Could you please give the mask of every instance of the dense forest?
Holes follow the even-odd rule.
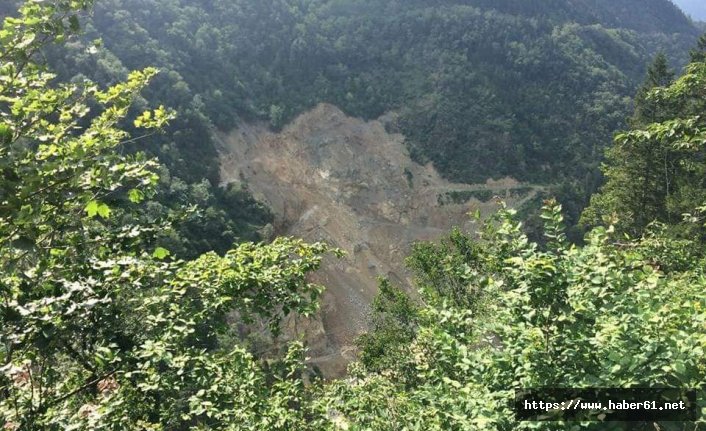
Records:
[[[690,23],[667,1],[625,1],[625,15],[615,13],[615,2],[557,2],[548,17],[533,3],[495,1],[491,12],[481,2],[435,2],[437,9],[412,2],[345,1],[269,3],[204,1],[192,8],[166,1],[130,10],[137,16],[180,25],[142,27],[125,15],[117,0],[97,3],[91,20],[92,0],[28,0],[14,9],[4,3],[0,45],[0,422],[8,431],[71,430],[414,430],[619,429],[696,430],[706,427],[706,257],[704,247],[706,224],[706,35],[693,42],[682,72],[673,73],[666,55],[655,56],[639,89],[636,80],[650,52],[681,46],[694,34]],[[581,245],[570,243],[562,207],[555,199],[542,202],[542,242],[529,240],[515,210],[503,206],[474,233],[455,230],[437,242],[417,244],[408,260],[420,294],[414,298],[384,279],[373,307],[372,330],[358,341],[360,353],[345,379],[324,382],[308,370],[305,346],[294,341],[277,357],[257,358],[233,332],[234,321],[264,321],[275,335],[288,314],[309,315],[317,309],[324,286],[313,285],[308,276],[339,250],[286,237],[254,244],[237,232],[254,232],[258,219],[268,215],[244,190],[218,189],[212,172],[217,162],[209,128],[232,126],[230,118],[267,118],[275,128],[322,96],[360,115],[375,116],[395,105],[400,108],[401,125],[422,157],[437,158],[425,136],[456,125],[462,136],[533,135],[552,128],[557,141],[543,140],[547,154],[495,149],[514,162],[512,174],[533,181],[562,181],[597,162],[581,152],[609,147],[601,170],[605,180],[582,215],[588,230]],[[515,389],[541,387],[667,387],[696,389],[699,403],[695,420],[684,422],[601,423],[601,416],[585,422],[520,422],[511,410]],[[431,35],[439,31],[483,31],[453,22],[460,16],[488,26],[506,45],[475,51],[474,66],[487,70],[480,132],[471,117],[454,124],[455,113],[458,94],[476,86],[480,73],[464,75],[464,46],[446,47]],[[323,28],[310,34],[318,54],[326,54],[326,30],[345,39],[331,51],[360,57],[314,74],[325,63],[268,49],[287,28],[301,33],[305,53],[307,29]],[[632,52],[620,69],[586,46],[588,40]],[[526,64],[513,70],[506,55],[518,40],[544,41],[548,56],[517,45]],[[427,42],[391,59],[406,63],[385,73],[386,50],[369,57],[380,46],[400,50],[421,33]],[[201,243],[181,252],[165,246],[171,234],[174,247],[223,236],[197,230],[229,227],[232,245]],[[312,67],[299,89],[290,84],[287,65],[306,59],[293,73]],[[96,35],[99,25],[116,32],[102,47],[81,42]],[[268,27],[259,19],[228,21],[229,14],[251,14],[286,24]],[[490,125],[488,103],[514,107]],[[536,82],[545,84],[546,104],[522,105],[540,87]],[[241,35],[248,52],[218,53]],[[399,19],[394,38],[377,32],[391,31],[374,20]],[[418,77],[431,72],[430,57],[438,60],[433,88]],[[516,84],[517,102],[503,101],[504,84]],[[633,116],[622,118],[630,91],[635,92]],[[288,27],[289,18],[309,7],[315,12]],[[477,175],[478,166],[465,173],[448,165],[447,175]],[[592,113],[590,124],[575,124],[577,112]],[[223,27],[198,24],[204,17],[223,19]],[[624,25],[624,30],[606,30],[597,20]],[[226,59],[247,65],[229,69],[216,62]],[[605,136],[621,123],[625,128],[612,141]],[[548,110],[531,121],[526,116],[543,106]],[[513,75],[536,83],[519,88]],[[528,164],[536,162],[550,166],[536,173]],[[478,154],[489,141],[472,140]],[[424,123],[425,107],[439,111]],[[198,26],[195,38],[179,27]],[[497,60],[508,67],[504,73],[491,67]],[[509,174],[498,164],[490,175]],[[147,58],[163,70],[143,67]],[[399,89],[379,93],[378,84]],[[380,45],[364,42],[377,33]],[[408,92],[424,95],[415,104]],[[419,25],[405,31],[408,18]],[[545,82],[546,68],[557,72]],[[474,43],[459,33],[454,40]],[[213,224],[194,221],[213,216]],[[146,27],[165,38],[152,38]]]
[[[150,148],[179,180],[165,187],[196,196],[208,188],[209,199],[199,207],[212,210],[199,224],[213,226],[212,232],[231,232],[222,240],[203,243],[212,234],[190,227],[167,243],[192,257],[211,248],[224,252],[235,238],[257,239],[257,230],[272,218],[248,198],[246,191],[235,190],[225,197],[218,188],[217,148],[209,129],[231,130],[243,121],[266,121],[278,129],[298,114],[323,101],[334,104],[352,115],[373,119],[391,110],[399,114],[394,128],[404,134],[414,158],[421,162],[432,161],[441,174],[456,182],[480,182],[509,175],[521,181],[549,185],[568,212],[571,226],[602,179],[598,169],[605,145],[629,114],[632,98],[645,73],[645,66],[660,49],[666,53],[672,66],[683,66],[698,33],[688,19],[669,1],[599,1],[593,0],[536,2],[464,0],[412,1],[362,0],[282,0],[262,2],[247,0],[213,0],[198,2],[179,0],[105,0],[98,2],[86,25],[84,36],[65,45],[49,58],[64,80],[84,75],[106,86],[125,78],[127,71],[153,65],[163,71],[144,95],[181,113],[166,138],[150,141]],[[103,40],[100,49],[93,47],[94,40]]]

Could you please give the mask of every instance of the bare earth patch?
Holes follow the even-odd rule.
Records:
[[[228,134],[219,135],[222,146],[221,180],[223,184],[239,183],[248,188],[256,198],[267,204],[277,216],[275,234],[302,237],[308,241],[323,241],[346,251],[347,255],[343,260],[328,260],[315,281],[327,287],[320,317],[311,321],[289,321],[287,331],[305,333],[311,350],[312,360],[328,378],[345,373],[345,366],[355,355],[354,340],[365,329],[369,306],[377,290],[377,277],[386,277],[411,290],[412,280],[403,263],[413,242],[436,239],[454,226],[468,229],[471,222],[467,214],[478,209],[486,215],[497,207],[493,200],[476,200],[474,192],[497,193],[512,205],[531,198],[536,191],[509,178],[478,185],[453,184],[441,178],[431,165],[421,166],[411,160],[402,135],[387,133],[382,120],[368,122],[348,116],[332,105],[320,104],[314,109],[301,115],[279,133],[270,132],[265,125],[244,125]],[[451,192],[464,196],[464,202],[441,202],[440,197]],[[520,187],[531,190],[529,194],[516,196],[506,191]]]

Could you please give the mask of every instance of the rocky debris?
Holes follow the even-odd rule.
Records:
[[[496,191],[503,195],[518,184],[510,178],[479,185],[452,184],[441,178],[431,165],[421,166],[411,160],[402,135],[387,132],[383,122],[390,117],[368,122],[348,116],[332,105],[320,104],[314,109],[301,115],[279,133],[270,132],[264,124],[244,125],[228,134],[218,136],[222,146],[221,180],[223,184],[239,183],[248,188],[256,198],[269,205],[278,218],[274,227],[276,234],[300,237],[310,241],[324,241],[347,252],[343,260],[328,259],[314,280],[327,287],[319,319],[305,323],[289,324],[288,329],[302,330],[310,335],[309,345],[313,363],[327,376],[341,375],[354,354],[354,340],[366,327],[369,306],[377,290],[377,277],[386,277],[411,290],[412,282],[410,274],[403,266],[412,242],[436,239],[454,226],[469,229],[469,212],[478,209],[484,215],[494,210],[496,204],[471,198],[464,203],[448,202],[440,204],[439,196],[449,192]]]

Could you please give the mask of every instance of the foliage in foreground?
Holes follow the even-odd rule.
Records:
[[[285,358],[268,366],[268,373],[244,348],[220,349],[217,336],[227,329],[225,314],[236,309],[244,319],[267,319],[276,332],[280,319],[292,312],[307,314],[315,309],[321,289],[306,281],[306,275],[317,267],[326,247],[282,238],[268,245],[243,244],[220,257],[212,252],[190,262],[170,260],[168,250],[154,246],[154,239],[169,223],[140,225],[140,212],[157,185],[156,162],[139,153],[125,156],[120,150],[131,139],[121,128],[136,97],[157,71],[153,69],[131,72],[127,80],[104,90],[87,81],[70,84],[54,83],[54,76],[33,61],[47,42],[67,36],[78,30],[77,9],[90,7],[90,1],[59,0],[50,2],[29,1],[21,9],[19,18],[6,18],[0,33],[0,175],[0,422],[5,430],[63,430],[298,429],[304,412],[291,409],[303,392],[303,381],[291,378],[301,370],[301,346],[294,344]],[[135,127],[159,129],[171,119],[171,113],[161,107],[141,113],[133,120]]]
[[[263,362],[239,346],[225,348],[218,338],[228,328],[227,314],[236,309],[242,317],[267,319],[276,333],[280,320],[289,313],[309,314],[316,308],[322,288],[308,283],[306,275],[317,268],[327,247],[282,238],[269,245],[244,244],[221,256],[211,253],[189,262],[174,260],[151,240],[167,225],[139,225],[141,208],[156,188],[155,162],[141,155],[121,155],[120,148],[129,138],[119,125],[129,116],[129,106],[156,71],[132,72],[127,81],[104,90],[89,82],[59,84],[31,58],[48,40],[76,31],[75,8],[90,6],[87,0],[28,1],[20,18],[6,19],[0,34],[0,166],[3,178],[0,203],[0,423],[7,430],[463,430],[541,428],[538,424],[516,424],[510,408],[514,388],[546,386],[667,386],[706,389],[706,278],[703,255],[694,240],[672,239],[656,224],[637,240],[624,239],[611,228],[594,228],[581,248],[566,243],[560,206],[548,201],[544,210],[546,244],[541,247],[527,239],[511,211],[503,209],[482,229],[480,242],[456,231],[441,245],[419,246],[410,262],[418,272],[423,305],[416,305],[387,284],[375,306],[381,314],[373,332],[363,342],[362,363],[352,365],[349,379],[325,384],[304,385],[304,348],[295,343],[281,359]],[[161,128],[172,115],[162,107],[141,113],[133,122],[141,127]],[[590,424],[543,424],[546,429],[590,428]],[[660,424],[661,429],[704,426],[699,424]],[[701,230],[698,219],[691,219],[692,229]]]
[[[492,230],[482,253],[473,260],[484,269],[470,277],[469,287],[480,294],[483,307],[475,309],[457,305],[450,299],[436,306],[426,306],[420,313],[418,330],[406,357],[396,356],[395,366],[374,374],[355,368],[353,379],[331,386],[337,397],[344,401],[338,409],[353,429],[397,430],[536,429],[571,429],[582,424],[523,424],[514,422],[511,407],[513,389],[543,387],[676,387],[706,390],[706,281],[703,256],[696,255],[693,242],[667,239],[658,231],[639,240],[625,241],[611,229],[597,228],[588,235],[585,247],[568,246],[562,233],[560,207],[551,204],[544,209],[545,231],[549,244],[545,250],[528,241],[509,211],[501,210],[497,228]],[[660,424],[661,429],[700,429],[693,424]],[[598,429],[608,429],[609,424],[591,425]]]
[[[567,244],[560,207],[553,202],[545,202],[543,213],[545,243],[540,247],[523,235],[512,211],[500,210],[496,224],[487,224],[478,242],[456,231],[439,244],[419,244],[410,260],[426,305],[414,315],[414,336],[405,336],[405,345],[392,345],[375,358],[377,340],[395,341],[380,327],[366,336],[361,364],[353,368],[353,380],[331,386],[342,405],[338,410],[351,429],[401,430],[405,429],[444,430],[541,428],[552,429],[592,428],[607,429],[611,424],[517,424],[510,409],[513,389],[547,387],[674,387],[699,389],[702,401],[706,390],[706,283],[703,246],[704,177],[703,150],[706,140],[703,118],[706,83],[706,37],[701,40],[684,75],[673,82],[663,58],[658,57],[650,71],[650,78],[639,95],[633,129],[618,136],[609,156],[606,172],[609,180],[583,217],[597,226],[587,234],[584,247]],[[632,424],[645,429],[703,429],[706,425],[706,409],[698,423]],[[394,364],[381,370],[379,364]]]

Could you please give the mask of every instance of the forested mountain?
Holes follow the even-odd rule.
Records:
[[[151,68],[127,71],[110,51],[96,52],[77,39],[85,11],[93,7],[93,0],[28,0],[0,26],[0,421],[3,431],[103,430],[108,431],[357,431],[654,430],[697,431],[706,426],[706,182],[706,35],[698,40],[682,73],[672,73],[665,55],[656,56],[636,96],[634,113],[609,147],[603,171],[607,180],[583,216],[590,228],[582,245],[569,242],[561,205],[549,198],[541,206],[543,242],[529,240],[515,210],[502,205],[472,233],[454,230],[438,241],[417,244],[407,260],[419,294],[412,297],[385,279],[372,308],[370,332],[358,340],[359,352],[346,377],[326,382],[312,371],[302,342],[290,342],[268,355],[254,353],[239,333],[239,323],[262,322],[273,335],[281,333],[286,317],[308,317],[318,309],[325,287],[311,283],[314,272],[343,254],[327,245],[280,237],[266,243],[243,242],[222,253],[208,252],[181,260],[159,245],[163,232],[178,231],[184,206],[194,203],[217,215],[226,211],[216,193],[236,193],[228,199],[250,202],[246,190],[216,191],[199,177],[208,173],[215,148],[203,148],[191,139],[210,136],[207,102],[177,75]],[[663,410],[683,402],[690,414],[678,417],[645,407],[632,422],[617,421],[614,409],[540,409],[557,421],[520,420],[515,391],[533,388],[597,388],[668,388],[678,393]],[[199,162],[177,182],[150,152],[163,155],[171,170]],[[189,10],[196,19],[199,11],[216,10],[214,1]],[[161,99],[189,102],[173,110],[160,104]],[[249,114],[278,120],[281,110]],[[74,56],[59,62],[62,42]],[[146,34],[124,20],[135,38]],[[81,68],[83,76],[68,72],[71,65]],[[46,60],[63,69],[57,77]],[[84,78],[93,74],[109,85]],[[161,49],[147,42],[141,50]],[[328,3],[340,8],[355,2]]]
[[[469,0],[405,1],[357,0],[344,1],[302,0],[253,1],[247,0],[105,0],[97,3],[82,43],[74,42],[52,62],[69,78],[79,70],[100,82],[112,82],[130,69],[153,65],[163,70],[147,94],[152,99],[185,113],[174,127],[180,131],[161,143],[158,152],[176,175],[193,182],[207,176],[215,185],[217,174],[214,145],[207,131],[211,125],[229,131],[243,121],[266,120],[276,129],[319,102],[329,102],[356,116],[373,119],[390,110],[399,112],[396,128],[407,137],[407,143],[417,161],[432,161],[443,175],[457,182],[482,182],[491,177],[511,176],[519,180],[553,185],[574,219],[600,180],[597,169],[604,145],[623,123],[647,63],[658,50],[666,51],[673,66],[684,64],[687,50],[698,35],[687,18],[667,0],[573,1],[538,2]],[[101,38],[105,47],[95,52],[89,41]],[[258,212],[239,214],[257,224]]]

